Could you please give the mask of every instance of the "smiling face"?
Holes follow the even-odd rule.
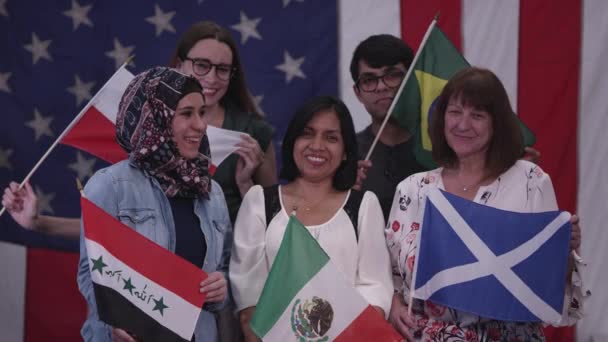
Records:
[[[345,157],[345,149],[340,126],[340,122],[337,115],[333,109],[326,109],[316,113],[306,125],[299,136],[295,140],[293,151],[293,158],[301,177],[306,180],[315,182],[328,180],[331,182],[338,168]]]
[[[229,66],[232,67],[233,59],[233,55],[231,49],[227,44],[211,38],[207,38],[199,41],[192,47],[186,56],[189,60],[181,61],[176,68],[181,72],[195,77],[200,83],[203,88],[203,92],[206,100],[206,105],[209,110],[219,105],[219,101],[223,98],[227,91],[231,79],[225,80],[220,79],[217,75],[217,67],[213,67],[206,75],[201,76],[194,73],[193,68],[193,61],[189,59],[204,59],[215,65]]]
[[[459,98],[451,97],[448,103],[445,114],[445,121],[444,132],[448,146],[453,150],[458,158],[461,159],[473,156],[480,156],[484,158],[490,142],[493,132],[492,118],[488,112],[484,110],[477,109],[465,103]]]
[[[398,89],[398,85],[395,87],[388,87],[383,80],[379,79],[376,89],[370,92],[363,91],[356,83],[354,86],[354,91],[359,101],[361,102],[372,117],[372,120],[382,121],[386,115],[394,97]],[[400,63],[390,66],[386,66],[378,68],[374,68],[368,65],[364,60],[359,60],[359,75],[358,80],[363,80],[372,77],[380,77],[386,74],[397,73],[401,73],[405,76],[406,70],[404,65]]]
[[[203,137],[206,133],[206,124],[203,119],[205,111],[203,96],[199,93],[190,93],[183,97],[179,102],[171,123],[173,135],[173,140],[177,145],[178,150],[181,156],[187,159],[192,159],[197,157],[199,153],[199,148]]]

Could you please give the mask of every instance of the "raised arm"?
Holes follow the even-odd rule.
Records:
[[[25,229],[75,239],[79,238],[80,230],[80,220],[76,218],[59,217],[42,215],[38,215],[38,200],[28,181],[22,189],[19,189],[19,184],[15,182],[11,182],[9,186],[5,188],[2,200],[2,204],[18,224]]]

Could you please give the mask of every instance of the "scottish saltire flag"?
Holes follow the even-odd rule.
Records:
[[[266,341],[400,341],[404,339],[392,327],[357,291],[352,284],[348,284],[338,269],[334,266],[329,257],[304,226],[292,214],[285,231],[284,236],[264,287],[251,322],[251,326],[256,335]]]
[[[434,25],[426,42],[420,49],[419,56],[414,66],[414,70],[396,98],[396,102],[391,115],[404,127],[414,135],[416,143],[415,148],[415,154],[418,162],[429,168],[436,167],[431,155],[432,146],[428,131],[433,104],[450,78],[459,71],[470,66],[469,64],[440,29],[438,25]],[[533,145],[536,139],[534,134],[518,119],[526,147]]]
[[[98,313],[101,320],[113,327],[124,329],[144,341],[190,341],[205,300],[205,294],[199,292],[199,283],[208,276],[197,267],[154,243],[123,224],[84,197],[81,200],[85,242]]]
[[[413,278],[414,288],[413,297],[430,301],[456,309],[499,320],[510,321],[538,321],[556,324],[560,321],[563,308],[571,226],[569,212],[518,213],[505,211],[475,203],[440,190],[430,191],[425,204],[424,217],[418,239],[418,247]]]

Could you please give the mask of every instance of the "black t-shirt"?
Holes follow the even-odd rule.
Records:
[[[204,263],[207,247],[204,234],[202,232],[199,219],[194,212],[194,199],[190,198],[177,197],[169,198],[175,225],[176,241],[175,254],[181,257],[202,269]]]
[[[388,146],[379,141],[378,142],[370,158],[372,162],[372,168],[368,170],[367,177],[363,184],[362,188],[363,192],[368,190],[374,192],[378,198],[386,221],[388,217],[397,185],[403,180],[412,174],[426,170],[425,168],[416,161],[413,150],[414,148],[414,142],[412,138],[407,141],[394,146]],[[361,160],[365,157],[375,138],[370,125],[362,131],[357,134],[359,157]]]

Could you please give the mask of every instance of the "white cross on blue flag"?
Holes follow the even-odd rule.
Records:
[[[540,321],[555,324],[560,321],[564,302],[565,284],[571,227],[569,213],[557,211],[538,213],[516,213],[485,206],[439,190],[433,190],[428,195],[420,234],[413,277],[414,287],[413,297],[430,301],[456,309],[499,320],[510,321]]]

